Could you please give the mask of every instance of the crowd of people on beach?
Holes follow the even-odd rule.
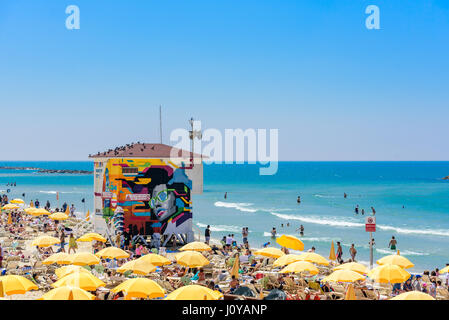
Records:
[[[93,274],[106,283],[105,288],[100,288],[95,292],[97,299],[123,299],[123,293],[113,293],[109,290],[119,282],[134,276],[130,274],[118,274],[117,269],[128,262],[146,255],[160,254],[172,260],[181,245],[175,237],[164,246],[161,246],[160,234],[149,241],[147,236],[128,228],[111,236],[105,234],[106,242],[94,241],[88,244],[79,243],[75,240],[86,232],[93,231],[93,225],[74,215],[73,205],[69,208],[70,218],[64,221],[54,221],[45,216],[34,217],[25,213],[20,209],[3,212],[0,221],[0,266],[2,275],[9,274],[22,274],[38,285],[41,293],[50,290],[57,277],[51,272],[55,267],[41,264],[45,259],[58,252],[76,253],[81,251],[96,253],[108,246],[115,246],[122,249],[130,255],[125,259],[103,259],[99,265],[88,267]],[[156,281],[169,293],[183,286],[191,284],[198,284],[223,293],[226,299],[258,299],[272,295],[282,299],[303,300],[344,299],[346,286],[339,283],[322,282],[321,280],[332,272],[333,267],[346,263],[356,261],[357,251],[353,243],[349,250],[350,259],[345,261],[341,243],[337,241],[336,254],[336,261],[331,261],[329,266],[319,265],[320,274],[314,276],[303,274],[298,275],[279,273],[281,268],[273,265],[275,259],[254,254],[258,249],[250,245],[249,227],[242,227],[241,239],[234,234],[225,235],[220,241],[213,241],[211,227],[209,224],[204,231],[204,243],[210,246],[210,251],[201,252],[211,263],[202,267],[190,268],[175,263],[159,267],[147,277]],[[449,274],[440,274],[437,269],[419,274],[413,274],[407,281],[391,286],[378,285],[367,279],[355,282],[357,299],[363,300],[388,299],[401,293],[413,290],[427,293],[438,299],[449,299]],[[60,239],[60,244],[47,247],[29,247],[29,242],[38,235],[50,235]],[[274,246],[279,231],[274,226],[271,231],[272,239],[262,246],[266,248]],[[67,202],[60,208],[51,209],[47,203],[50,212],[67,211],[68,206]],[[397,241],[393,236],[389,245],[393,252],[397,246]],[[4,195],[0,197],[2,204],[8,204],[8,198]],[[281,247],[283,254],[292,254],[288,248]],[[300,225],[298,229],[304,235],[304,226]],[[32,205],[39,207],[39,201],[35,200]],[[316,252],[313,245],[307,252]],[[290,223],[285,224],[290,228]]]

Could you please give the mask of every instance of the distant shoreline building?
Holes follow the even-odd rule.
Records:
[[[192,217],[193,212],[191,195],[203,193],[203,156],[163,144],[143,143],[134,143],[89,156],[94,162],[94,221],[95,229],[99,232],[104,232],[109,221],[108,232],[128,230],[132,235],[151,235],[155,233],[160,233],[164,245],[174,234],[182,243],[193,242]]]

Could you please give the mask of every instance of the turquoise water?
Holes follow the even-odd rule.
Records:
[[[301,223],[305,228],[304,242],[307,249],[314,245],[319,253],[328,256],[331,240],[342,242],[345,260],[349,258],[349,246],[354,243],[358,251],[357,260],[368,263],[369,257],[368,243],[369,235],[364,228],[364,216],[354,214],[354,208],[357,204],[369,214],[371,205],[376,208],[377,231],[374,235],[376,244],[374,254],[375,260],[391,252],[387,247],[392,234],[398,241],[398,249],[416,265],[412,272],[444,266],[449,262],[449,182],[440,179],[449,174],[449,162],[281,162],[276,176],[258,176],[259,167],[255,165],[204,165],[204,193],[193,197],[194,223],[202,232],[207,224],[212,225],[212,237],[219,239],[225,234],[234,233],[237,240],[241,241],[241,228],[245,226],[250,228],[249,242],[254,246],[270,241],[269,233],[272,227],[276,227],[279,233],[298,235],[297,229]],[[56,191],[60,192],[60,206],[64,201],[75,204],[77,211],[84,212],[82,198],[86,198],[86,208],[92,209],[93,197],[93,176],[38,174],[34,172],[0,170],[0,190],[6,190],[6,182],[17,182],[17,187],[11,189],[10,198],[26,193],[26,200],[38,198],[42,204],[47,200],[56,205]],[[89,162],[0,162],[0,166],[29,166],[58,169],[92,170],[93,164]],[[295,198],[301,195],[302,203],[298,205]],[[227,200],[223,199],[224,192],[228,192]],[[348,194],[348,199],[343,198],[344,191]]]

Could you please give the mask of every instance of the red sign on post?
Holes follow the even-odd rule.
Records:
[[[366,217],[365,226],[366,232],[376,232],[376,221],[375,217]]]

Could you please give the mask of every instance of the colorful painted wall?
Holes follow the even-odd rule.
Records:
[[[132,228],[133,233],[152,234],[155,230],[167,235],[174,234],[185,234],[192,231],[192,219],[191,196],[192,181],[187,176],[185,171],[171,162],[158,159],[111,159],[107,161],[103,179],[103,217],[107,218],[112,216],[118,206],[123,208],[124,226]]]

